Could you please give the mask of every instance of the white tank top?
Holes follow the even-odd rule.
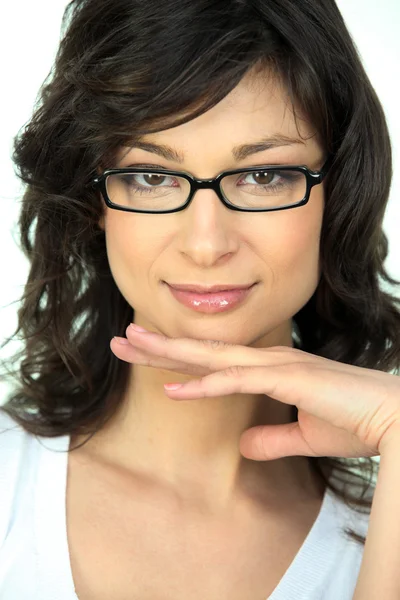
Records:
[[[80,600],[75,592],[69,556],[66,522],[66,485],[69,436],[53,438],[36,437],[26,432],[0,409],[0,600]],[[351,527],[364,536],[368,530],[369,515],[361,515],[348,507],[329,490],[327,490],[318,516],[300,549],[274,591],[266,600],[351,600],[355,589],[363,553],[363,546],[345,537],[342,531],[345,527]]]

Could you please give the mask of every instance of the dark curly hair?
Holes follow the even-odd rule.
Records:
[[[310,353],[344,363],[398,374],[400,363],[400,300],[381,289],[380,282],[400,285],[384,269],[389,244],[382,228],[392,177],[391,144],[384,112],[334,0],[185,0],[71,0],[64,13],[62,35],[54,65],[40,89],[31,121],[15,136],[12,157],[25,188],[19,222],[21,246],[30,262],[30,271],[18,312],[18,327],[12,337],[23,341],[23,349],[4,365],[7,375],[15,377],[15,386],[2,408],[29,433],[41,436],[95,434],[116,411],[126,385],[129,364],[116,358],[108,347],[112,335],[123,335],[132,317],[132,309],[117,288],[108,263],[104,232],[98,225],[104,207],[91,183],[100,168],[112,167],[119,147],[133,145],[138,137],[185,123],[219,103],[253,67],[273,69],[287,88],[293,109],[297,105],[311,120],[333,161],[325,182],[325,200],[320,249],[322,275],[314,295],[293,318],[298,334],[298,347]],[[372,458],[310,457],[310,464],[328,488],[363,513],[371,510],[371,499],[366,492],[374,486],[378,462]],[[345,532],[363,544],[366,539],[350,529]]]

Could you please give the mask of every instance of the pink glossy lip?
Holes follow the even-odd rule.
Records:
[[[225,290],[211,293],[203,293],[183,290],[174,288],[167,284],[168,287],[175,299],[187,307],[199,312],[206,313],[217,313],[227,311],[237,306],[245,300],[251,293],[256,284],[246,288]]]
[[[169,283],[168,285],[173,288],[178,290],[195,292],[202,293],[211,293],[223,291],[228,290],[236,290],[247,289],[254,285],[253,283],[241,285],[242,284],[219,284],[208,286],[199,285],[195,284],[177,284]]]

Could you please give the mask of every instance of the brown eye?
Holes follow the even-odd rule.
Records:
[[[145,182],[151,185],[158,185],[164,181],[165,177],[165,176],[149,173],[148,174],[144,174],[142,175]]]
[[[256,172],[258,173],[253,173],[252,176],[256,182],[256,183],[261,184],[267,184],[271,182],[273,180],[274,174],[273,172]]]

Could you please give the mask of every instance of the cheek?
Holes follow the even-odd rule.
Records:
[[[116,284],[127,301],[132,305],[134,304],[138,293],[143,294],[146,290],[146,284],[151,276],[151,268],[159,253],[157,241],[159,237],[148,219],[131,215],[117,214],[119,211],[110,211],[105,220],[105,228],[107,253],[111,271]],[[135,293],[135,298],[131,297]]]
[[[311,197],[307,205],[277,215],[260,238],[264,249],[263,260],[268,267],[270,290],[276,301],[288,302],[288,298],[292,298],[294,305],[294,313],[306,303],[313,294],[318,284],[320,276],[320,238],[323,214],[323,198],[320,192]]]

